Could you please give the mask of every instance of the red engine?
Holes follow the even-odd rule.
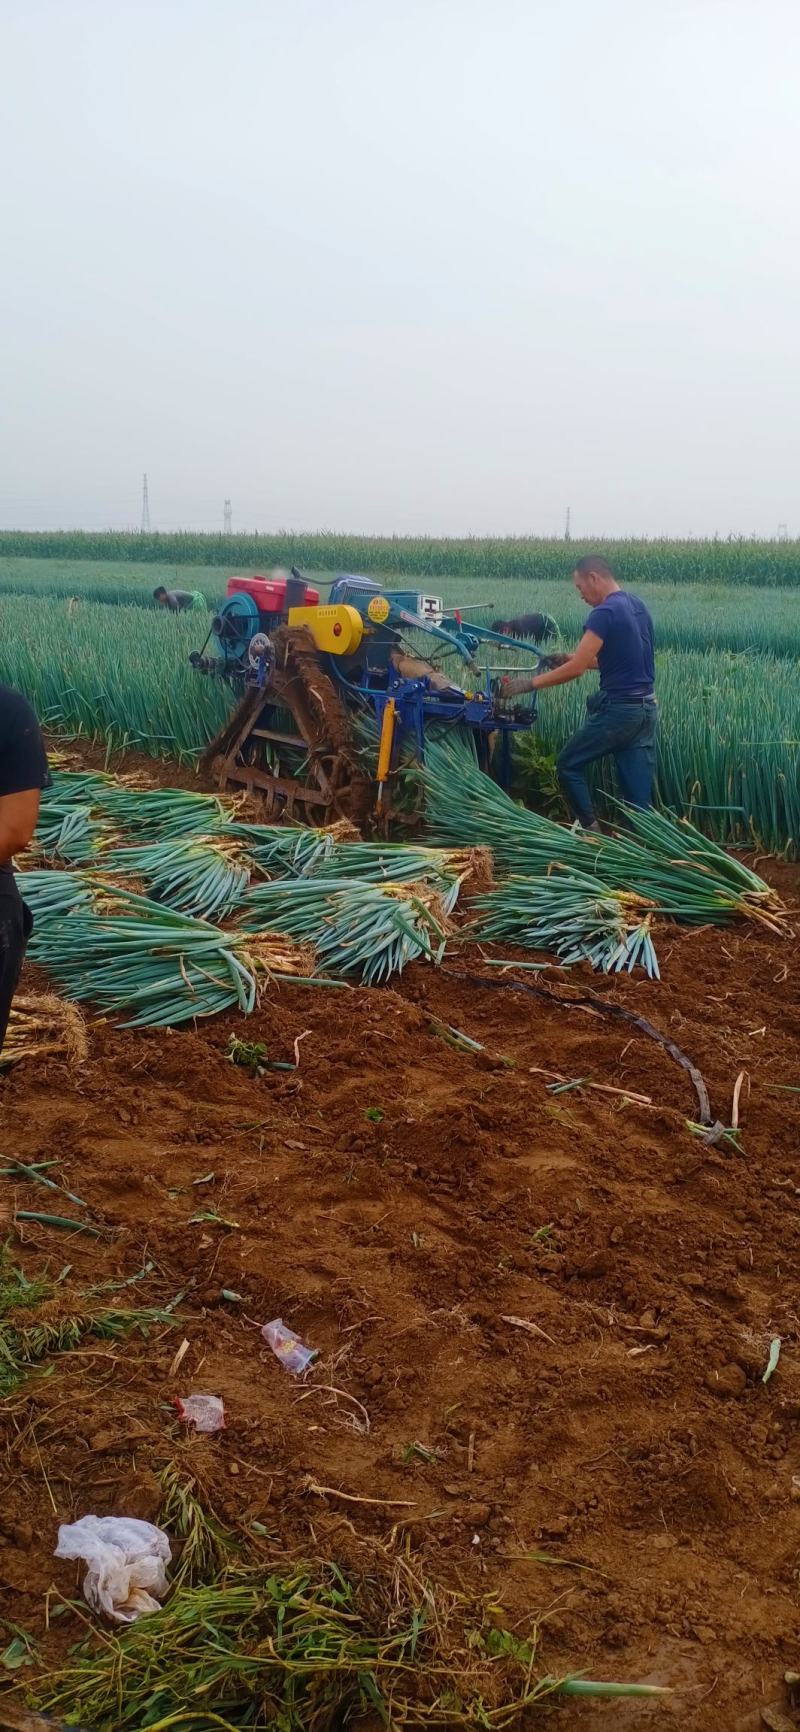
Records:
[[[227,598],[244,592],[252,597],[260,613],[284,618],[290,607],[319,604],[319,592],[301,579],[291,577],[283,578],[273,578],[258,574],[246,576],[232,576],[225,585]]]

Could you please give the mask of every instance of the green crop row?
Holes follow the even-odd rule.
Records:
[[[637,583],[636,587],[652,610],[660,648],[754,650],[795,657],[800,651],[796,591],[774,589],[766,596],[757,588]],[[235,567],[132,567],[123,563],[0,557],[0,594],[25,594],[138,607],[156,611],[151,594],[156,584],[201,590],[212,607],[223,599],[227,577]],[[478,578],[447,577],[436,584],[448,606],[461,605],[474,610],[467,617],[487,625],[508,617],[540,609],[553,615],[568,642],[578,637],[587,611],[574,588],[568,568],[557,577],[546,580],[514,579],[491,583]],[[308,571],[309,578],[323,585],[332,574]],[[387,575],[387,586],[405,581],[397,573]]]
[[[712,583],[793,586],[800,584],[800,541],[759,541],[745,538],[672,540],[584,538],[581,542],[529,537],[481,538],[369,537],[339,534],[207,535],[192,533],[161,534],[7,531],[0,533],[0,556],[109,561],[166,566],[207,565],[251,568],[294,564],[313,570],[394,572],[405,578],[443,579],[448,576],[471,576],[479,579],[559,577],[582,552],[603,551],[626,582]]]
[[[176,615],[82,603],[74,607],[67,601],[44,601],[32,608],[27,597],[0,598],[0,679],[26,693],[44,726],[105,738],[113,746],[132,746],[162,757],[192,758],[218,729],[231,707],[231,693],[220,681],[196,673],[189,665],[189,652],[200,647],[207,628],[201,615]]]
[[[153,591],[157,585],[202,591],[211,605],[223,598],[227,578],[237,567],[155,565],[135,566],[123,560],[97,560],[0,555],[0,594],[26,594],[66,599],[71,597],[107,604],[154,608]]]

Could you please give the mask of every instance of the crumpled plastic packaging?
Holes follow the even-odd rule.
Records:
[[[166,1566],[172,1557],[167,1535],[151,1523],[134,1518],[86,1515],[74,1523],[60,1525],[55,1556],[64,1559],[82,1559],[88,1566],[83,1585],[84,1597],[93,1609],[120,1623],[132,1623],[142,1615],[160,1610],[159,1602],[167,1590]]]
[[[181,1398],[175,1398],[175,1406],[180,1418],[190,1427],[198,1432],[211,1433],[225,1428],[226,1424],[223,1400],[215,1396],[200,1394],[196,1394]]]
[[[261,1329],[262,1336],[285,1368],[295,1375],[302,1375],[312,1362],[319,1357],[319,1350],[308,1348],[293,1330],[283,1323],[281,1317],[264,1324]]]

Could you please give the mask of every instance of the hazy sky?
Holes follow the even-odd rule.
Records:
[[[138,525],[142,471],[148,471],[153,527],[222,528],[223,497],[232,497],[234,528],[329,528],[383,532],[562,533],[568,503],[575,533],[800,532],[800,238],[800,7],[796,0],[0,0],[2,78],[0,214],[0,527]]]

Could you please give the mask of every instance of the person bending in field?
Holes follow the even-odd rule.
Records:
[[[537,643],[547,642],[557,635],[556,623],[547,615],[540,612],[535,612],[504,621],[498,621],[492,629],[507,636],[530,639]]]
[[[153,592],[153,597],[157,604],[175,613],[191,610],[198,611],[208,611],[208,605],[202,592],[196,591],[188,591],[180,589],[168,590],[163,586],[157,586]]]
[[[27,847],[32,838],[38,819],[41,790],[50,784],[46,753],[36,716],[26,699],[13,689],[0,685],[0,1051],[4,1042],[13,998],[17,985],[27,942],[33,927],[31,911],[21,898],[13,872],[13,856]]]
[[[572,575],[575,585],[590,610],[578,648],[557,666],[533,676],[510,677],[501,682],[502,697],[564,684],[597,668],[600,675],[599,690],[588,697],[586,723],[567,741],[556,763],[558,779],[569,806],[584,828],[598,829],[586,776],[588,766],[611,755],[615,761],[623,800],[635,808],[647,808],[652,804],[658,715],[655,697],[654,631],[651,616],[643,601],[620,586],[609,563],[601,555],[591,554],[579,560]]]

